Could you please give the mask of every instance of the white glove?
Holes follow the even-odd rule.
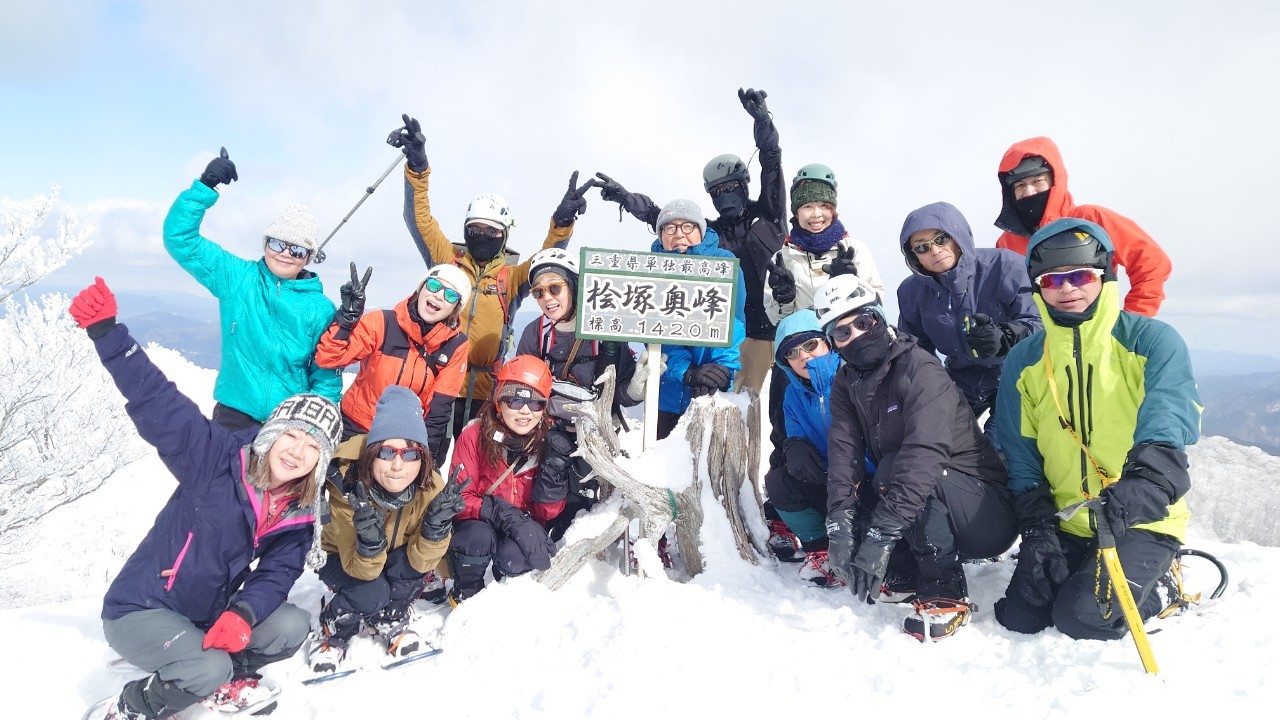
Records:
[[[639,360],[633,376],[626,390],[629,397],[635,401],[643,400],[647,380],[651,371],[648,351],[644,350]],[[662,354],[657,372],[660,374],[666,371],[668,355]]]

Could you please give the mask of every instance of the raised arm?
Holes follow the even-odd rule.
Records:
[[[164,247],[180,266],[216,297],[222,299],[224,294],[234,291],[233,279],[253,263],[237,257],[201,235],[200,228],[206,211],[215,204],[219,196],[215,186],[235,181],[239,176],[224,147],[220,156],[211,161],[200,178],[193,181],[191,187],[181,193],[171,206],[163,225]]]
[[[425,152],[425,136],[421,131],[419,121],[406,115],[402,116],[405,126],[388,137],[389,144],[400,148],[407,158],[405,170],[405,187],[403,217],[408,231],[426,266],[453,262],[457,253],[445,235],[431,212],[428,196],[428,181],[430,169]]]
[[[603,173],[595,174],[602,184],[600,193],[603,200],[618,203],[620,207],[620,218],[622,209],[626,211],[649,226],[651,232],[657,233],[656,222],[661,209],[647,195],[629,192],[619,183]]]
[[[763,90],[739,89],[738,94],[743,107],[754,120],[753,134],[761,166],[760,190],[758,205],[761,217],[781,227],[788,216],[786,183],[782,171],[778,133],[766,104],[767,93]]]

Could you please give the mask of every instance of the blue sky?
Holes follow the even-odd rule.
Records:
[[[289,201],[309,204],[326,235],[396,155],[383,141],[405,111],[422,119],[432,171],[432,205],[447,234],[456,236],[467,200],[483,191],[503,193],[519,221],[511,245],[527,254],[538,246],[571,171],[604,171],[661,202],[684,195],[712,210],[699,180],[703,163],[721,152],[752,153],[751,124],[735,98],[737,87],[765,87],[780,132],[785,173],[817,160],[833,167],[840,181],[840,217],[869,246],[890,289],[908,274],[897,248],[898,229],[909,210],[939,199],[954,203],[967,215],[979,245],[993,245],[999,200],[995,166],[1010,143],[1036,135],[1051,136],[1063,151],[1077,202],[1102,204],[1136,219],[1172,255],[1175,269],[1161,317],[1177,326],[1195,347],[1280,355],[1278,334],[1258,331],[1280,302],[1272,270],[1244,238],[1270,239],[1249,227],[1276,202],[1280,115],[1280,11],[1274,3],[1131,2],[811,3],[793,7],[774,2],[617,4],[575,0],[554,3],[330,2],[121,2],[0,0],[0,197],[26,198],[60,184],[62,201],[95,228],[95,245],[50,282],[78,286],[97,273],[131,292],[203,292],[164,254],[159,234],[166,209],[225,144],[241,174],[205,219],[204,234],[244,257],[260,255],[261,231]],[[335,238],[328,263],[317,268],[335,299],[349,260],[375,267],[370,299],[387,306],[407,295],[423,270],[400,220],[402,180],[394,173]],[[574,245],[644,247],[652,238],[592,193]]]

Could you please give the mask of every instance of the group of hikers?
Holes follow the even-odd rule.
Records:
[[[739,155],[719,155],[705,165],[702,180],[719,217],[708,220],[692,198],[659,204],[600,172],[579,186],[576,170],[551,218],[542,249],[521,264],[506,259],[514,215],[501,195],[481,193],[466,208],[461,245],[451,244],[429,206],[426,137],[413,117],[387,140],[406,155],[404,220],[428,270],[394,309],[364,311],[372,267],[361,274],[354,263],[334,305],[313,270],[319,225],[305,206],[291,205],[264,231],[262,259],[240,259],[199,234],[204,214],[239,173],[225,149],[172,205],[164,224],[164,247],[219,300],[223,349],[210,420],[163,375],[117,319],[115,298],[101,278],[74,298],[69,312],[93,341],[141,436],[154,445],[179,485],[104,597],[103,628],[110,647],[150,675],[127,684],[106,709],[106,718],[164,718],[198,702],[230,711],[259,708],[272,693],[258,671],[308,645],[315,672],[338,671],[351,641],[364,630],[397,656],[420,649],[410,622],[415,600],[462,603],[495,580],[547,568],[568,523],[595,501],[599,485],[582,457],[566,403],[595,397],[597,379],[610,367],[617,375],[613,417],[642,402],[650,375],[659,374],[658,437],[669,435],[694,397],[769,384],[770,449],[765,479],[770,550],[782,561],[798,561],[803,582],[850,590],[859,602],[912,602],[903,630],[923,640],[946,637],[968,622],[972,611],[962,561],[999,556],[1021,536],[1016,568],[994,616],[1005,629],[1031,634],[1052,626],[1072,638],[1115,639],[1127,632],[1098,551],[1096,528],[1106,522],[1144,620],[1161,610],[1155,587],[1186,536],[1187,447],[1198,439],[1200,410],[1187,349],[1173,328],[1155,319],[1171,267],[1166,254],[1134,222],[1103,207],[1074,204],[1059,150],[1047,137],[1017,142],[1003,156],[996,175],[1003,200],[996,248],[979,248],[961,211],[941,201],[910,212],[897,245],[912,274],[896,289],[900,315],[894,325],[884,310],[885,288],[869,245],[851,237],[839,218],[836,173],[815,162],[784,182],[778,134],[762,90],[737,93],[752,122],[760,165],[759,194],[752,200],[750,171]],[[626,343],[589,340],[575,334],[580,267],[567,245],[592,189],[649,226],[653,252],[738,258],[732,343],[727,347],[665,345],[638,358]],[[318,619],[285,600],[307,565],[328,587]],[[515,309],[530,294],[543,314],[520,332],[514,357],[504,361]],[[1100,497],[1100,510],[1059,518],[1064,507]],[[1116,279],[1121,267],[1133,286],[1121,304]],[[354,363],[359,371],[344,393],[341,371]]]

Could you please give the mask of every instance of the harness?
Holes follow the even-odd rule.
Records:
[[[550,360],[550,351],[554,347],[555,333],[555,325],[544,315],[540,315],[539,320],[540,356],[545,360]],[[570,372],[583,341],[582,337],[576,337],[560,373],[552,373],[559,380],[570,380]],[[591,351],[598,360],[600,356],[599,351],[599,340],[590,340]],[[595,377],[600,376],[597,371]]]
[[[480,289],[480,283],[486,276],[481,268],[478,273],[471,297],[467,318],[468,335],[472,328],[480,295],[498,295],[503,317],[503,326],[501,332],[498,353],[493,362],[486,365],[468,365],[468,379],[465,395],[465,418],[470,416],[475,384],[476,373],[492,374],[500,360],[504,357],[512,342],[513,332],[511,325],[512,307],[519,298],[515,298],[511,304],[506,302],[509,273],[509,267],[506,263],[504,253],[502,265],[492,279],[496,281],[496,289]],[[459,253],[451,264],[465,270],[458,260],[462,257]],[[450,423],[451,430],[454,423]]]

